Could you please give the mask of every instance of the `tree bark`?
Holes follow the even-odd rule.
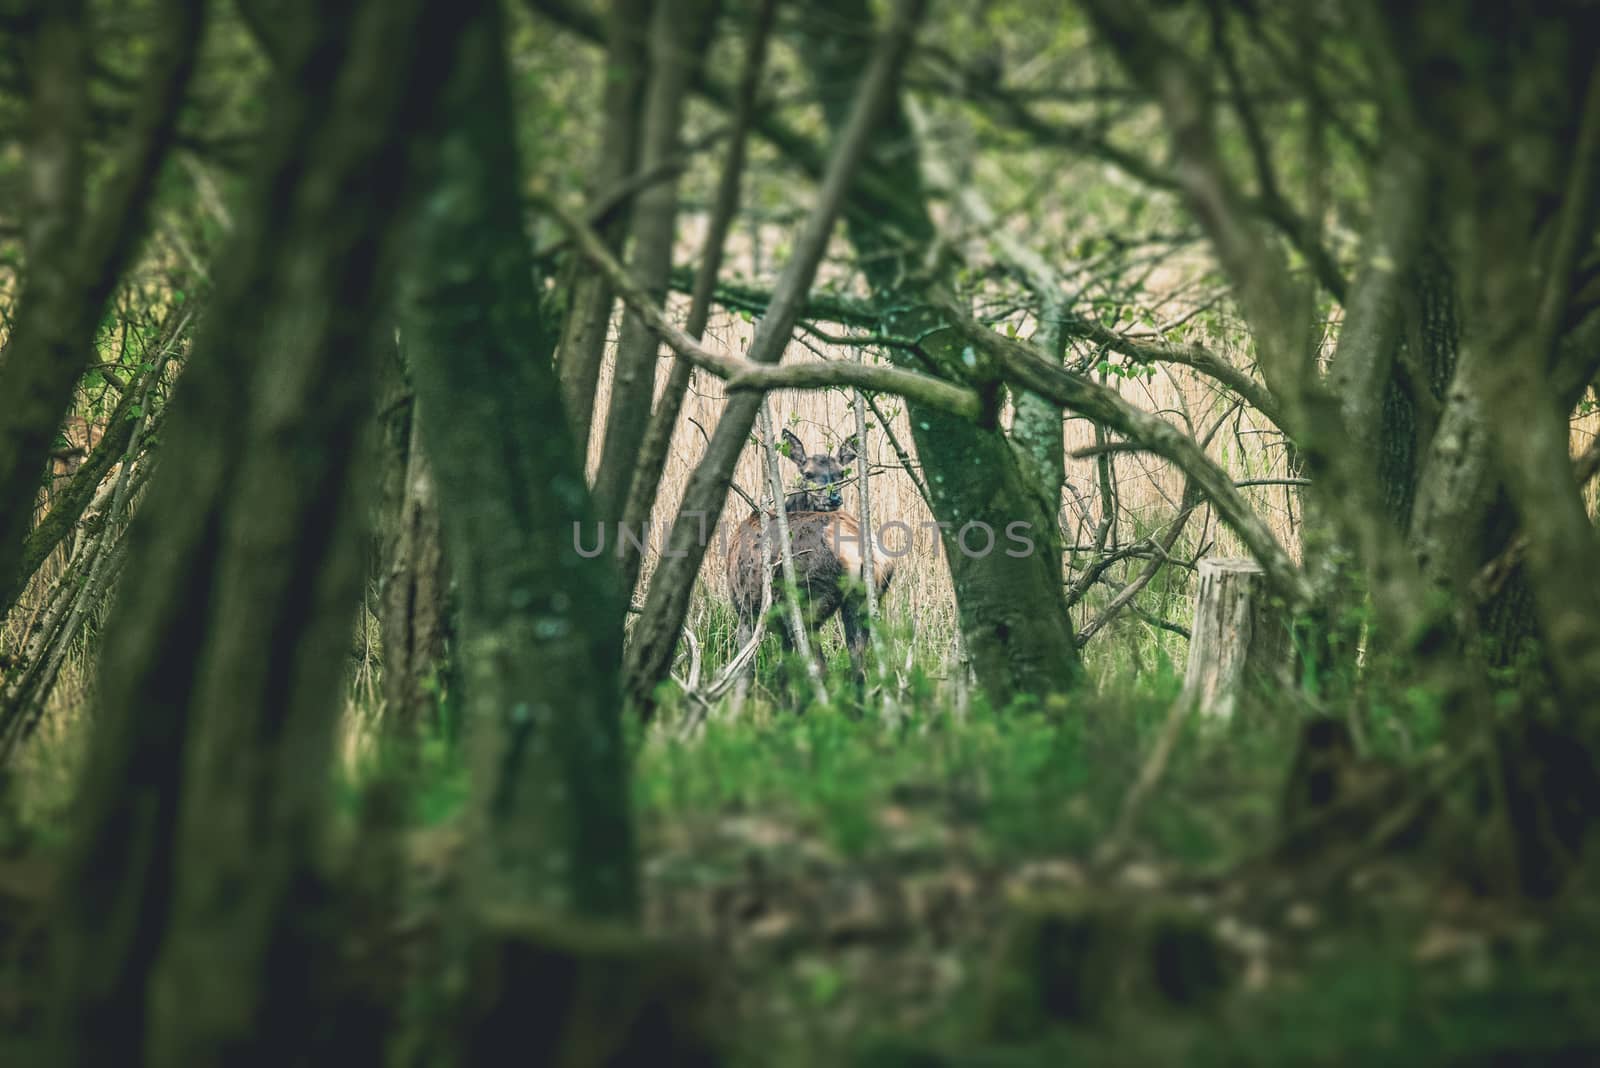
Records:
[[[361,574],[353,462],[371,404],[370,352],[403,195],[409,130],[442,82],[462,8],[453,3],[383,0],[340,10],[293,27],[294,62],[280,83],[258,177],[205,330],[176,399],[163,463],[130,533],[130,563],[107,636],[75,840],[66,863],[60,919],[62,1062],[82,1065],[290,1062],[307,1054],[304,1030],[313,978],[316,865],[339,707],[335,697]]]
[[[705,54],[716,12],[713,0],[657,0],[650,50],[651,69],[645,107],[640,168],[646,174],[668,165],[681,150],[680,139],[687,88],[692,70]],[[659,336],[638,315],[625,314],[615,362],[602,456],[594,487],[596,510],[603,522],[621,521],[649,420],[655,391]],[[633,246],[629,264],[633,277],[659,305],[668,290],[676,232],[679,184],[675,175],[652,182],[638,195],[633,212]]]
[[[528,352],[527,340],[542,329],[531,250],[523,233],[519,163],[498,7],[492,5],[468,34],[447,101],[432,119],[440,132],[442,165],[426,200],[412,257],[406,305],[407,350],[417,391],[423,444],[435,468],[448,557],[458,583],[462,626],[456,657],[464,691],[462,706],[477,769],[475,892],[481,899],[542,904],[559,911],[628,918],[636,911],[637,895],[618,688],[623,612],[609,560],[579,555],[574,531],[593,517],[580,457],[564,426],[558,383],[548,360]]]
[[[396,747],[398,758],[408,763],[414,760],[437,703],[437,692],[429,689],[443,663],[447,625],[448,574],[444,560],[436,483],[417,431],[415,399],[399,351],[385,358],[380,406],[380,495],[375,566],[377,577],[382,658],[383,736]]]
[[[591,197],[595,199],[610,195],[633,174],[639,157],[639,125],[647,67],[646,36],[653,0],[616,0],[606,26],[605,88],[603,98],[606,117],[599,159],[595,163]],[[557,350],[561,397],[579,457],[587,456],[598,378],[612,315],[614,294],[606,281],[580,269],[579,260],[572,261],[568,311]],[[611,251],[619,253],[628,230],[629,211],[619,207],[599,228]]]
[[[1046,509],[1002,432],[908,400],[907,409],[955,589],[962,634],[979,685],[998,708],[1017,697],[1069,691],[1081,680],[1082,670],[1063,594],[1060,558],[1055,552],[1056,509]],[[919,340],[922,353],[942,376],[964,380],[966,341],[930,305],[929,281],[922,270],[936,235],[922,191],[915,140],[899,99],[892,102],[869,168],[877,181],[853,188],[857,209],[848,216],[850,238],[879,304],[894,309],[883,317],[885,332]],[[835,0],[829,6],[831,24],[854,28],[813,40],[809,58],[828,121],[837,130],[844,120],[845,93],[860,77],[864,29],[872,24],[870,12],[861,0]],[[1024,522],[1032,550],[1012,556],[1003,543],[1011,527]],[[876,205],[871,199],[884,184],[898,191],[894,205]],[[890,355],[896,363],[927,369],[913,356],[896,349]],[[980,554],[985,540],[970,532],[987,528],[1000,544]],[[909,232],[888,222],[910,218],[915,224]]]
[[[1198,590],[1182,701],[1190,702],[1202,715],[1218,719],[1230,719],[1240,707],[1269,696],[1272,688],[1287,685],[1291,660],[1287,622],[1282,606],[1268,595],[1260,566],[1249,559],[1212,558],[1200,561]]]

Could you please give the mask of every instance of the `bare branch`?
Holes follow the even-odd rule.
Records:
[[[795,252],[783,269],[768,310],[758,326],[749,350],[751,363],[777,364],[791,337],[840,212],[898,86],[900,74],[924,9],[924,0],[899,0],[892,12],[839,137],[815,204],[793,243]],[[650,715],[654,687],[669,671],[693,586],[707,547],[688,523],[674,523],[668,547],[651,583],[642,616],[627,655],[627,693],[643,715]],[[714,526],[725,508],[729,479],[760,407],[759,396],[733,395],[723,413],[709,447],[690,479],[678,516],[694,513]],[[662,332],[674,349],[689,358],[672,340],[688,341],[681,331]]]
[[[933,377],[885,365],[869,365],[838,361],[776,365],[755,357],[762,350],[758,343],[751,346],[751,359],[710,351],[669,320],[574,212],[547,198],[542,203],[572,236],[579,250],[604,275],[630,309],[658,333],[670,348],[689,363],[727,380],[729,391],[769,391],[781,388],[816,389],[847,385],[870,391],[894,393],[970,419],[978,416],[981,404],[975,391]],[[799,312],[798,301],[793,301],[789,315],[792,324]]]
[[[777,0],[762,0],[753,18],[746,38],[745,65],[738,91],[733,130],[719,180],[715,202],[694,283],[686,335],[698,341],[703,336],[723,258],[725,243],[739,204],[740,186],[744,171],[748,135],[777,7]],[[648,520],[658,489],[684,397],[692,379],[694,364],[685,356],[675,361],[664,391],[651,416],[640,446],[639,456],[623,512],[623,523],[630,529],[638,529]],[[631,547],[625,548],[621,566],[623,589],[631,595],[640,564],[639,553]]]
[[[973,322],[952,300],[944,309],[951,322],[976,346],[990,355],[1006,378],[1054,402],[1145,444],[1149,450],[1175,463],[1197,485],[1262,566],[1270,584],[1291,606],[1308,602],[1311,592],[1307,581],[1263,521],[1233,485],[1231,477],[1208,458],[1195,439],[1159,417],[1134,407],[1116,392],[1082,378],[1053,363],[1024,342],[1006,338]]]

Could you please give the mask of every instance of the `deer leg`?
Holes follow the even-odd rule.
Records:
[[[788,619],[780,611],[779,618],[774,621],[781,645],[781,655],[779,660],[777,676],[778,691],[783,701],[792,708],[796,707],[797,699],[794,692],[795,674],[792,663],[796,651],[796,647]]]
[[[750,660],[739,672],[734,684],[731,708],[732,713],[735,718],[741,713],[748,696],[753,681],[755,657],[753,655]],[[754,634],[755,624],[741,613],[736,629],[735,651],[741,650]]]
[[[808,639],[813,659],[817,665],[818,677],[824,680],[828,678],[828,664],[821,637],[822,625],[826,620],[808,618],[806,622]]]
[[[864,612],[865,604],[864,597],[847,597],[841,607],[841,619],[847,648],[851,663],[853,681],[858,700],[863,699],[865,691],[865,677],[864,656],[869,634],[869,622]]]

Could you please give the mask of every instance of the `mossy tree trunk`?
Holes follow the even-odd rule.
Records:
[[[386,300],[409,138],[443,81],[463,7],[440,0],[384,0],[349,6],[294,24],[255,183],[206,327],[174,402],[163,461],[131,532],[130,563],[103,649],[99,694],[59,921],[62,1063],[88,1065],[290,1063],[311,1055],[306,1023],[317,982],[320,845],[340,703],[336,696],[362,573],[361,509],[354,490],[358,443],[371,419],[373,329]]]
[[[1425,510],[1438,498],[1426,487],[1430,456],[1455,370],[1460,331],[1453,273],[1434,219],[1430,219],[1430,232],[1409,275],[1399,281],[1401,330],[1393,340],[1396,349],[1373,432],[1378,491],[1383,508],[1398,532],[1407,533],[1421,557],[1414,517],[1421,499]],[[1358,653],[1363,625],[1363,585],[1358,557],[1339,539],[1334,522],[1320,510],[1314,491],[1303,491],[1302,557],[1319,594],[1302,627],[1298,651],[1302,659],[1302,680],[1322,697],[1336,700],[1348,697],[1359,674]],[[1471,497],[1453,498],[1455,505],[1470,506]]]
[[[439,672],[443,669],[448,623],[448,573],[444,560],[437,485],[417,429],[415,396],[400,352],[384,357],[379,396],[379,493],[373,566],[377,589],[382,655],[383,736],[401,762],[412,763],[425,733],[436,726]]]
[[[1064,596],[1054,509],[1043,506],[1048,497],[1060,495],[1054,444],[1041,464],[1051,471],[1032,484],[1003,432],[908,401],[907,410],[955,589],[962,635],[979,685],[998,707],[1024,694],[1040,695],[1071,690],[1083,676]],[[970,349],[930,306],[939,278],[926,275],[926,260],[937,239],[923,190],[914,135],[899,99],[893,102],[867,168],[875,181],[857,183],[846,219],[857,258],[882,308],[886,333],[919,341],[917,355],[896,348],[890,358],[914,370],[930,370],[959,381],[970,376]],[[814,38],[807,53],[827,117],[836,130],[843,121],[850,91],[864,66],[863,50],[873,18],[861,0],[829,0],[828,35]],[[1007,530],[1015,523],[1026,523],[1033,550],[1008,552]],[[899,192],[896,203],[883,200],[885,188]],[[1053,495],[1040,488],[1052,480],[1057,488]]]
[[[441,164],[424,205],[411,260],[404,311],[407,352],[417,393],[423,444],[434,465],[449,561],[457,580],[462,620],[456,673],[462,679],[464,724],[477,759],[481,896],[606,916],[630,916],[637,905],[618,678],[622,655],[622,605],[608,559],[580,557],[574,539],[576,525],[593,520],[580,457],[565,424],[558,383],[550,361],[551,333],[541,315],[531,251],[523,230],[521,180],[499,10],[492,5],[468,32],[447,99],[431,120],[439,132]]]

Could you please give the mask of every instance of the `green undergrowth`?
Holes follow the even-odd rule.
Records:
[[[651,727],[628,724],[634,755],[631,789],[645,841],[694,824],[755,814],[794,825],[846,855],[865,856],[883,843],[885,824],[902,814],[955,829],[974,850],[999,860],[1044,855],[1090,855],[1113,822],[1167,720],[1180,681],[1170,674],[1149,676],[1140,687],[1115,686],[994,709],[975,694],[958,709],[930,684],[888,716],[876,707],[786,707],[759,696],[734,715],[725,701],[686,739],[681,733],[683,711],[669,706]],[[1272,818],[1278,785],[1287,766],[1297,723],[1289,713],[1277,718],[1257,714],[1226,724],[1189,721],[1157,788],[1134,827],[1139,843],[1156,855],[1188,865],[1227,861],[1253,846]],[[436,738],[422,752],[422,779],[414,795],[414,817],[422,826],[444,823],[458,815],[470,794],[470,774],[460,748]],[[350,798],[383,761],[367,758],[346,785]]]
[[[1295,979],[1233,994],[1222,1004],[1197,1013],[1145,1010],[1110,1026],[1060,1027],[1030,1043],[980,1043],[959,1037],[937,1040],[886,1035],[864,1041],[851,1062],[856,1068],[1034,1068],[1046,1065],[1089,1064],[1111,1068],[1181,1065],[1197,1068],[1274,1068],[1288,1064],[1318,1068],[1428,1066],[1467,1068],[1586,1065],[1600,1062],[1600,979],[1583,953],[1570,948],[1542,959],[1429,966],[1418,963],[1405,945],[1352,939]]]
[[[1109,828],[1167,719],[1174,693],[1167,687],[1154,692],[1088,693],[994,710],[976,697],[964,712],[937,706],[904,708],[893,722],[875,715],[856,716],[827,707],[791,712],[760,705],[737,720],[710,718],[697,738],[683,743],[662,732],[641,739],[634,774],[635,802],[646,830],[739,813],[757,813],[806,826],[846,854],[863,854],[882,843],[885,809],[910,810],[969,832],[979,848],[1000,857],[1091,853]],[[1294,723],[1220,725],[1189,723],[1153,804],[1147,806],[1137,829],[1154,852],[1191,864],[1225,859],[1251,843],[1271,813],[1272,800],[1292,743]]]

